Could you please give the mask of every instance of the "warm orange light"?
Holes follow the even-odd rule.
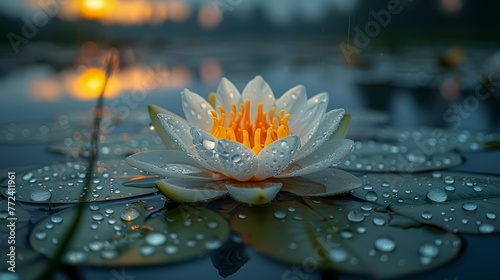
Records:
[[[205,59],[200,66],[200,72],[201,78],[204,82],[209,83],[216,83],[220,78],[222,74],[222,69],[218,61],[213,59]]]
[[[82,74],[75,78],[69,80],[69,90],[72,95],[76,98],[80,100],[94,100],[99,97],[100,94],[103,89],[105,81],[105,73],[103,69],[97,68],[87,68]],[[108,98],[112,98],[117,96],[119,92],[118,81],[113,75],[108,81],[106,86],[105,97]]]
[[[80,0],[80,6],[79,4],[80,12],[81,16],[88,19],[98,19],[105,18],[112,11],[114,4],[115,0]]]
[[[29,87],[29,91],[31,96],[34,100],[54,102],[58,101],[61,97],[61,87],[57,81],[53,79],[47,79],[45,80],[37,80],[31,83]]]
[[[218,26],[220,22],[220,15],[219,10],[214,4],[210,4],[202,7],[199,12],[198,17],[198,21],[199,23],[203,28],[212,29]]]
[[[183,22],[187,20],[190,14],[190,10],[186,3],[176,0],[172,0],[174,1],[169,1],[167,4],[168,18],[174,22]]]

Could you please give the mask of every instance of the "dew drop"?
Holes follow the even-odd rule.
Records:
[[[204,244],[204,247],[209,250],[214,250],[219,248],[222,244],[222,243],[219,239],[213,238],[209,238],[211,239],[207,239]]]
[[[445,176],[444,181],[446,184],[453,184],[455,181],[453,177],[449,176]]]
[[[37,189],[30,194],[30,197],[32,201],[40,202],[47,201],[51,198],[51,194],[48,190],[44,189]]]
[[[207,223],[207,227],[211,229],[215,229],[220,225],[215,221],[210,221]]]
[[[435,245],[426,243],[426,244],[421,245],[418,250],[419,254],[423,257],[434,258],[438,256],[439,252],[439,248],[436,246]]]
[[[62,216],[61,216],[57,214],[52,216],[51,216],[50,220],[55,224],[58,224],[62,222],[63,220]]]
[[[287,216],[286,212],[285,212],[281,210],[278,210],[274,212],[274,217],[278,219],[283,219]]]
[[[462,206],[462,209],[468,211],[475,211],[477,208],[477,204],[473,202],[467,201],[469,202],[464,202]]]
[[[357,210],[352,210],[348,213],[347,217],[349,221],[354,222],[362,222],[365,218],[364,214],[361,212]]]
[[[35,238],[39,240],[43,240],[46,239],[47,235],[48,234],[44,231],[39,231],[34,234]]]
[[[246,214],[241,213],[237,215],[239,216],[238,217],[241,219],[246,219],[247,218]]]
[[[173,245],[168,245],[164,247],[164,252],[170,255],[175,254],[179,251],[179,248],[177,246]]]
[[[421,215],[422,219],[426,220],[430,220],[432,217],[432,213],[428,212],[429,211],[424,211]]]
[[[425,154],[418,150],[414,151],[412,151],[406,155],[406,158],[410,163],[421,164],[425,163],[427,160],[427,158]]]
[[[347,251],[341,248],[333,248],[328,251],[328,255],[331,261],[335,263],[340,263],[345,261],[348,259],[348,255]]]
[[[392,238],[386,237],[381,237],[375,240],[375,248],[382,252],[391,252],[395,250],[396,246],[396,244]]]
[[[109,260],[116,259],[119,255],[117,251],[112,249],[108,249],[108,250],[101,251],[100,256],[104,259]]]
[[[447,193],[443,190],[439,188],[433,188],[429,190],[426,195],[428,199],[434,202],[439,202],[437,203],[445,202],[447,199]]]
[[[145,242],[149,245],[155,246],[159,246],[165,243],[167,239],[167,237],[163,234],[159,232],[151,232],[147,234],[145,238]]]
[[[68,262],[72,264],[80,264],[84,262],[88,259],[88,253],[87,253],[83,251],[70,251],[66,253],[65,258],[67,261]]]
[[[377,201],[378,197],[376,192],[372,191],[368,191],[365,195],[365,199],[368,201],[374,202],[372,201]]]
[[[94,240],[89,243],[88,246],[91,251],[97,252],[103,249],[104,247],[104,243],[102,241],[98,240]]]
[[[127,205],[120,213],[120,218],[125,221],[132,221],[136,219],[140,216],[140,212],[139,211],[136,207],[128,206]]]
[[[297,243],[293,242],[292,242],[288,244],[288,248],[291,250],[293,250],[297,249],[298,245],[297,247]]]
[[[491,220],[495,220],[497,216],[496,213],[492,212],[488,212],[487,214],[486,212],[486,217]]]
[[[100,213],[96,213],[92,215],[92,219],[96,221],[102,221],[104,219],[104,215]]]
[[[482,233],[490,233],[494,232],[495,229],[493,225],[491,224],[484,223],[479,226],[479,232]]]
[[[152,246],[144,245],[139,248],[139,250],[140,254],[144,256],[149,256],[153,254],[154,254],[155,250],[156,249]]]
[[[374,225],[378,226],[382,226],[386,224],[386,220],[384,218],[380,217],[374,217],[372,222],[373,222]]]

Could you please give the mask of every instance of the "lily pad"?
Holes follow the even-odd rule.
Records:
[[[370,141],[368,142],[356,142],[352,151],[344,160],[335,166],[342,169],[352,171],[389,172],[408,172],[408,173],[447,168],[462,164],[462,158],[459,154],[454,152],[434,153],[428,153],[420,147],[402,144],[393,144]]]
[[[16,201],[35,203],[73,203],[78,202],[83,195],[82,191],[84,187],[86,174],[87,162],[67,162],[63,164],[55,164],[34,169],[19,173],[16,186]],[[124,160],[98,160],[91,181],[90,190],[92,194],[88,196],[88,201],[98,201],[111,200],[138,196],[153,193],[157,191],[152,180],[150,188],[143,188],[127,187],[122,184],[133,179],[146,180],[150,180],[150,176],[146,176],[128,165]],[[1,182],[2,190],[2,194],[7,196],[6,192],[8,191],[6,181]]]
[[[192,206],[168,210],[164,213],[153,214],[149,219],[145,217],[143,203],[134,203],[126,205],[120,203],[105,206],[92,204],[84,210],[80,225],[63,260],[67,264],[83,264],[106,267],[129,266],[139,266],[171,263],[189,259],[200,256],[217,249],[225,242],[229,235],[229,225],[221,216],[209,210]],[[75,215],[75,209],[72,208],[53,215],[35,226],[30,237],[30,241],[35,250],[52,258],[58,245]]]
[[[11,144],[15,145],[44,143],[59,140],[71,134],[72,130],[70,130],[69,126],[56,122],[21,122],[0,124],[0,144]]]
[[[111,134],[101,138],[99,145],[99,154],[101,158],[122,157],[144,151],[164,148],[160,137],[156,135],[156,133],[148,129],[145,129],[135,133],[129,133]],[[75,136],[65,138],[62,142],[51,145],[47,148],[51,152],[60,153],[66,155],[70,155],[73,157],[89,157],[91,144],[89,139],[81,140],[75,139]]]
[[[500,232],[500,221],[497,217],[500,212],[500,177],[484,175],[449,172],[428,172],[405,176],[398,174],[367,174],[363,176],[364,186],[350,192],[356,197],[382,205],[388,206],[396,212],[415,219],[427,224],[432,224],[453,232],[482,233]]]
[[[238,209],[231,220],[231,228],[241,236],[244,242],[253,246],[260,252],[273,258],[286,262],[301,265],[304,270],[331,269],[349,273],[369,275],[377,277],[395,277],[423,271],[438,267],[452,260],[458,255],[462,243],[459,236],[433,227],[424,226],[420,223],[386,211],[386,209],[377,209],[375,204],[339,199],[305,199],[309,207],[297,202],[274,203],[266,208],[247,207],[243,206]]]
[[[442,153],[457,150],[466,152],[475,151],[479,151],[491,148],[490,143],[500,140],[500,133],[492,132],[473,132],[466,130],[457,130],[424,127],[412,130],[392,128],[386,128],[378,131],[376,135],[377,139],[384,140],[393,140],[410,145],[418,145],[428,152],[438,152]]]

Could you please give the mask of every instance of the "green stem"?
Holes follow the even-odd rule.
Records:
[[[86,200],[87,202],[90,192],[90,183],[93,176],[94,167],[95,167],[98,155],[98,148],[100,124],[102,119],[104,100],[104,95],[108,80],[115,67],[113,64],[116,63],[118,58],[115,50],[111,50],[104,64],[106,71],[104,83],[96,104],[93,126],[90,145],[91,151],[90,157],[87,166],[85,183],[82,192],[87,190],[86,194],[80,198],[80,200],[76,207],[76,215],[58,248],[51,262],[37,279],[45,280],[48,279],[53,279],[56,272],[62,265],[62,259],[66,252],[72,239],[78,228],[81,220]]]

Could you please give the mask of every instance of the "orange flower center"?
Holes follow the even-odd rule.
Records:
[[[252,150],[256,155],[265,147],[277,140],[290,135],[288,120],[291,114],[285,114],[284,110],[280,110],[275,117],[275,107],[270,108],[269,112],[263,112],[263,103],[258,103],[257,108],[257,113],[254,121],[251,120],[250,107],[250,100],[246,99],[243,104],[239,104],[239,109],[235,103],[231,103],[231,112],[229,112],[229,119],[226,123],[228,116],[223,107],[218,105],[219,114],[214,110],[211,111],[213,121],[211,133],[216,139],[226,139],[240,143]],[[212,95],[208,100],[214,105],[214,99]]]

